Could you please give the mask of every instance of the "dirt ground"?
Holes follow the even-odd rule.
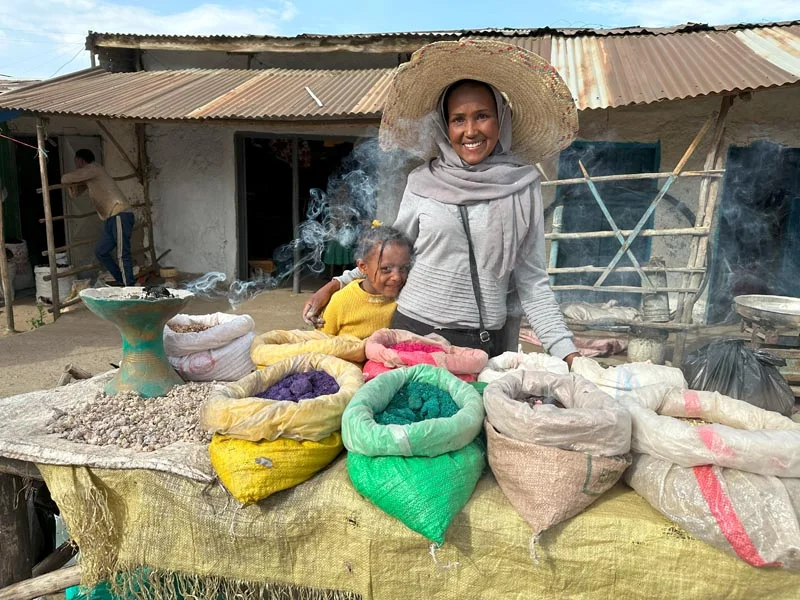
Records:
[[[38,320],[40,313],[32,297],[22,297],[14,303],[15,328],[22,333],[0,335],[0,397],[4,397],[54,387],[66,365],[71,363],[94,374],[104,372],[112,368],[111,363],[118,364],[121,359],[121,343],[119,334],[114,326],[96,316],[81,304],[71,307],[54,323],[50,313],[44,311],[45,325],[34,329],[30,320]],[[256,332],[261,333],[274,329],[309,328],[302,321],[301,310],[304,303],[322,281],[304,280],[301,295],[292,294],[291,289],[280,289],[262,294],[242,305],[234,312],[225,300],[213,301],[193,299],[184,311],[190,314],[203,314],[217,312],[232,312],[251,315],[256,323]],[[5,328],[5,308],[0,308],[0,330]]]

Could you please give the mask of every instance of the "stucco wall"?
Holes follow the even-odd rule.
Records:
[[[244,127],[219,124],[187,125],[183,124],[148,124],[147,129],[147,145],[151,171],[151,193],[157,254],[172,249],[166,261],[184,272],[198,273],[221,271],[230,277],[236,275],[238,262],[235,139],[236,133],[251,134],[267,133],[276,135],[309,134],[335,136],[363,136],[370,130],[369,126],[330,125],[324,128],[265,126],[251,123]]]

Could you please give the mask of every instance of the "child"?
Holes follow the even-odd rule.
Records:
[[[322,331],[330,335],[351,334],[363,339],[369,336],[376,330],[389,327],[396,308],[396,299],[406,281],[411,264],[411,244],[405,235],[394,228],[378,225],[364,232],[355,250],[356,263],[360,270],[366,274],[366,278],[353,281],[334,296],[324,312]]]

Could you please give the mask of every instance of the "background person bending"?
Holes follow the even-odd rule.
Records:
[[[131,239],[135,218],[130,206],[114,180],[101,165],[96,163],[93,151],[86,149],[76,151],[75,158],[76,169],[62,176],[61,183],[68,185],[69,196],[73,198],[82,193],[84,186],[88,190],[93,206],[104,225],[102,235],[95,248],[95,256],[114,278],[117,285],[131,286],[135,285],[131,252]]]

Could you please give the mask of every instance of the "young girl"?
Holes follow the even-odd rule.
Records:
[[[322,331],[330,335],[351,334],[363,339],[380,329],[389,327],[396,308],[396,299],[405,284],[411,264],[412,244],[405,235],[394,228],[379,225],[366,231],[360,239],[355,252],[356,264],[367,277],[351,282],[332,298],[324,313]]]

